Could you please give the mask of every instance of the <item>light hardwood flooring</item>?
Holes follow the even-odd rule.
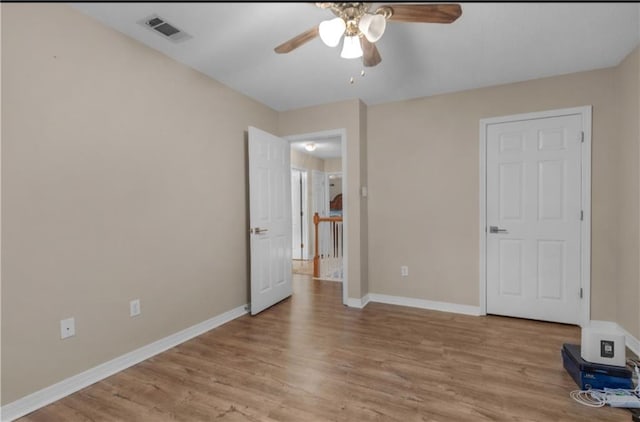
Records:
[[[314,281],[308,276],[294,275],[294,296],[254,317],[244,316],[95,384],[27,416],[22,421],[326,421],[631,421],[630,413],[621,409],[583,407],[569,398],[569,392],[577,387],[562,367],[560,349],[563,342],[579,342],[579,328],[571,326],[491,316],[475,317],[372,303],[362,310],[347,308],[340,303],[341,283]]]
[[[292,271],[294,274],[313,275],[313,260],[292,260]]]

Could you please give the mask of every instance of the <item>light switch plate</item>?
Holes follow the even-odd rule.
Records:
[[[130,301],[130,316],[132,317],[140,315],[141,311],[141,307],[139,298],[134,300]]]

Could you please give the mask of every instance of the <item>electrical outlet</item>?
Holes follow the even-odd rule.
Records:
[[[408,266],[401,266],[401,276],[405,277],[409,275],[409,273]]]
[[[74,318],[68,318],[60,321],[61,339],[64,339],[75,335],[75,322]]]
[[[139,298],[134,300],[130,301],[130,316],[132,317],[140,315],[141,311],[141,307]]]

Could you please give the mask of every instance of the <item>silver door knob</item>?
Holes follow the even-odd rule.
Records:
[[[492,233],[507,233],[509,232],[505,229],[502,229],[496,226],[490,226],[489,228],[489,232]]]
[[[264,228],[255,227],[257,228],[253,229],[253,233],[258,234],[260,234],[268,231],[268,229]]]

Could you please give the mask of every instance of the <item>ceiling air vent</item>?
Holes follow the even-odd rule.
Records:
[[[183,41],[192,38],[190,35],[168,22],[164,19],[155,14],[139,21],[138,23],[150,30],[157,33],[165,38],[175,42]]]

